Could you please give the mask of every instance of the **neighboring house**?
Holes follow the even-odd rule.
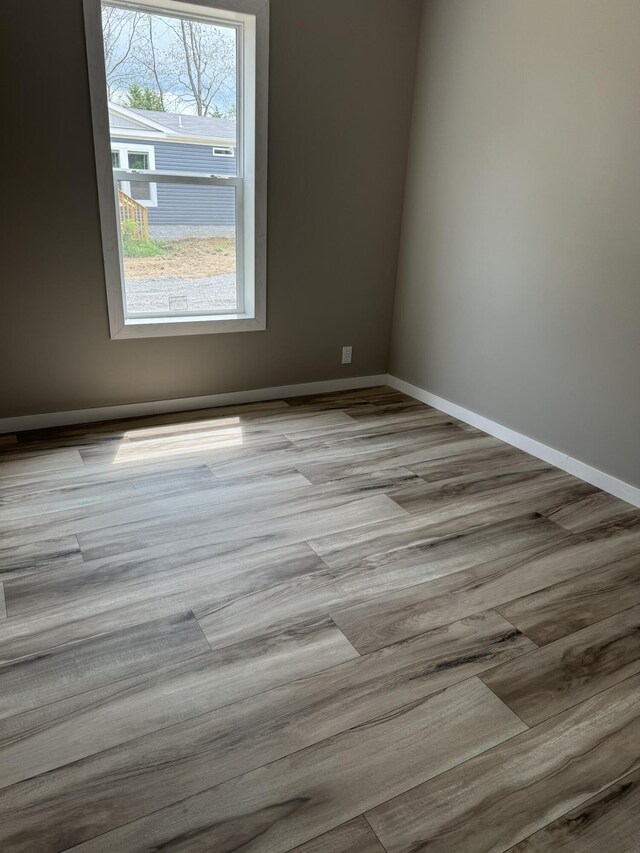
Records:
[[[109,114],[113,168],[153,169],[226,175],[236,173],[236,124],[231,120],[127,108],[109,103]],[[231,188],[123,181],[119,185],[120,190],[147,210],[150,237],[169,238],[201,236],[232,235],[234,228],[234,192]]]

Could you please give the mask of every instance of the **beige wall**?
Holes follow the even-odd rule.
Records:
[[[33,3],[9,0],[3,2],[4,142],[13,141],[3,160],[4,213],[0,318],[0,417],[206,394],[386,372],[420,4],[415,0],[272,0],[267,332],[128,341],[109,340],[96,192],[81,0]],[[340,365],[341,346],[354,346],[353,365]]]
[[[543,442],[636,485],[640,485],[640,3],[636,0],[425,0],[422,25],[391,357],[391,372],[408,381]]]

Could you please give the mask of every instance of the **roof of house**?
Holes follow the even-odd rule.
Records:
[[[130,109],[130,111],[155,122],[166,126],[171,130],[183,135],[208,136],[219,138],[226,138],[232,141],[236,138],[236,124],[234,120],[215,118],[206,116],[202,117],[194,115],[136,109]]]
[[[123,132],[127,130],[142,130],[146,132],[165,133],[169,137],[173,136],[201,138],[206,137],[226,142],[234,143],[236,139],[236,122],[232,120],[175,113],[146,110],[126,107],[109,103],[111,129]]]

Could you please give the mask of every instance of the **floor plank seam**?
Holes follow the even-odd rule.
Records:
[[[173,577],[190,574],[194,568],[210,561],[211,557],[201,557],[196,562],[179,567],[175,567],[171,573]],[[104,589],[87,595],[81,595],[75,598],[66,598],[67,603],[77,602],[88,603],[104,598]],[[134,588],[139,587],[148,582],[148,579],[138,577],[122,584],[117,588],[123,590],[129,587]],[[19,619],[25,617],[31,617],[40,612],[44,612],[40,606],[22,612],[12,618]],[[86,566],[91,567],[93,563],[99,562],[101,558],[86,559],[77,536],[80,553]],[[278,544],[266,550],[258,552],[265,557],[271,553],[276,553],[282,550],[282,546]],[[135,555],[142,552],[136,551],[114,555],[113,559],[122,559],[127,557],[131,554]],[[236,556],[231,556],[229,561],[234,562],[243,559]],[[309,546],[310,550],[320,559],[316,552]],[[222,560],[224,555],[214,555]],[[295,544],[306,545],[304,541]]]
[[[535,726],[530,725],[503,699],[494,691],[491,688],[483,679],[482,675],[491,671],[488,669],[483,672],[477,674],[477,676],[496,698],[499,702],[511,711],[523,724],[527,730],[532,730]],[[531,651],[520,656],[521,658],[527,656],[525,655],[533,653]]]
[[[210,651],[214,650],[209,639],[206,634],[201,624],[201,623],[193,609],[188,611],[193,617],[195,621],[198,626],[199,630],[207,645]]]
[[[544,661],[546,655],[554,664],[554,649],[566,647],[571,639],[579,647],[582,637],[591,634],[596,634],[598,627],[611,622],[615,619],[635,611],[635,617],[626,631],[630,631],[635,634],[640,630],[640,605],[634,604],[594,622],[572,633],[544,645],[527,653],[528,655],[540,658]],[[625,633],[617,636],[603,630],[601,644],[595,639],[590,640],[588,647],[584,650],[588,657],[598,661],[599,657],[599,650],[602,646],[606,649],[609,644],[628,638],[629,634]],[[568,706],[558,709],[555,713],[560,713],[585,701],[611,687],[626,680],[631,675],[624,678],[615,679],[610,683]],[[488,670],[478,677],[492,690],[491,682],[498,676],[499,683],[499,668]],[[564,678],[571,684],[571,657],[567,648],[563,656],[565,671]],[[553,702],[559,691],[557,686],[552,683],[547,699],[548,702]],[[554,716],[554,713],[548,717],[542,717],[534,721],[531,725],[535,726]],[[501,700],[510,707],[513,712],[518,713],[509,703],[508,699],[501,696]],[[581,655],[576,662],[580,672],[583,667]],[[515,662],[516,658],[502,666],[506,667]],[[629,651],[633,655],[638,641]],[[526,680],[526,675],[521,673],[521,678]],[[605,668],[604,677],[608,674]],[[524,659],[526,654],[519,658]],[[517,700],[516,694],[513,699]],[[533,715],[534,710],[530,709]]]
[[[393,494],[393,490],[389,493],[385,493],[385,496],[390,500],[408,517],[418,513],[412,513],[404,507],[402,507],[398,501],[394,499]]]
[[[385,845],[382,840],[376,832],[374,828],[368,818],[366,813],[363,813],[361,816],[365,821],[370,828],[381,847],[384,853],[388,853],[388,849]]]
[[[590,802],[617,785],[625,785],[630,778],[639,773],[638,768],[631,770],[622,776],[614,780],[608,785],[603,788],[595,795],[580,803],[576,806],[571,804],[566,810],[531,833],[523,837],[505,851],[505,853],[513,853],[521,845],[553,826],[560,823],[569,815],[573,812],[584,809]],[[572,818],[572,822],[579,826],[587,822],[582,818]],[[633,853],[630,849],[625,847],[623,853]],[[598,849],[597,853],[601,853]]]
[[[112,634],[117,633],[123,629],[120,628],[113,628],[96,632],[95,634],[85,635],[71,639],[53,646],[48,646],[45,650],[29,652],[0,662],[0,670],[7,667],[30,658],[35,658],[43,654],[49,654],[65,648],[75,646],[82,643]],[[183,607],[175,610],[163,617],[154,617],[127,625],[127,628],[139,627],[152,622],[159,621],[159,618],[169,618],[187,612],[187,608]],[[20,615],[16,617],[11,617],[10,621],[14,624],[22,618]],[[91,691],[80,691],[77,695]],[[3,645],[0,642],[0,651]]]
[[[248,694],[237,699],[233,699],[221,705],[216,705],[191,716],[181,717],[179,722],[173,722],[132,738],[126,741],[121,742],[117,745],[130,744],[147,736],[186,722],[192,721],[209,714],[213,711],[220,711],[241,702],[258,697],[291,685],[317,675],[320,675],[342,665],[345,661],[338,663],[334,663],[305,675],[302,675],[289,681],[282,682],[270,687]],[[218,651],[224,651],[236,645],[240,645],[253,638],[249,637],[245,640],[225,646],[217,647],[219,646],[211,647],[210,643],[207,639],[195,615],[194,620],[198,622],[198,626],[209,646],[207,650],[196,652],[180,661],[180,663],[186,663],[199,657],[207,656]],[[46,651],[51,652],[62,648],[84,642],[87,640],[101,637],[111,632],[103,632],[98,634],[83,638],[51,648]],[[102,687],[106,687],[116,685],[120,682],[129,680],[132,677],[128,675],[105,683]],[[25,656],[0,664],[0,671],[4,666],[9,666],[26,658],[32,657],[26,654]],[[75,694],[71,694],[69,698],[77,698],[92,692],[97,688],[93,687]],[[43,709],[55,704],[62,700],[56,699],[38,706],[38,710]],[[354,661],[362,659],[362,656],[354,649],[356,656],[350,659]],[[14,715],[10,715],[3,719],[10,719],[14,716],[18,716],[25,711],[21,711]],[[189,612],[185,610],[177,610],[176,615]],[[137,623],[132,627],[136,627],[147,624],[147,622]],[[300,751],[306,747],[300,749],[288,754],[293,754]],[[151,622],[158,620],[147,620]],[[37,709],[26,709],[28,711]],[[153,671],[149,671],[150,676]],[[259,639],[260,635],[256,638]]]
[[[640,553],[627,555],[621,559],[617,558],[590,569],[572,578],[561,580],[537,591],[495,605],[493,609],[507,621],[504,611],[509,612],[517,607],[518,602],[525,602],[534,598],[542,598],[572,586],[576,587],[582,582],[587,584],[587,591],[589,582],[609,572],[622,569],[623,577],[625,568],[633,562],[640,561]],[[590,615],[576,626],[572,625],[572,629],[562,633],[558,631],[552,632],[550,637],[544,638],[539,642],[527,636],[541,648],[559,639],[569,636],[586,627],[632,607],[640,602],[640,595],[628,607],[616,608],[606,608],[603,615],[595,619]],[[605,582],[604,587],[595,586],[590,595],[606,593],[611,590],[610,583]],[[620,585],[612,589],[618,588],[623,592],[629,592],[628,586]],[[640,573],[638,573],[637,584],[640,593]],[[525,622],[527,613],[526,609],[522,615]],[[535,621],[531,627],[535,631],[537,627]]]
[[[354,651],[358,659],[359,658],[363,657],[362,653],[358,650],[345,633],[337,624],[330,614],[326,614],[327,617],[339,632],[344,639]]]
[[[584,531],[579,531],[571,530],[551,517],[553,515],[558,511],[558,507],[554,507],[553,509],[546,511],[538,510],[539,514],[556,527],[566,532],[570,537],[578,537],[581,535],[587,534],[591,531],[586,530]]]
[[[81,546],[78,534],[75,533],[70,535],[75,539],[80,556],[84,565],[88,565],[88,561],[86,559]]]
[[[490,565],[494,560],[489,560],[450,572],[443,575],[437,576],[426,581],[421,581],[405,586],[398,587],[397,589],[383,591],[361,600],[356,604],[346,604],[342,607],[331,608],[329,614],[332,619],[344,633],[344,629],[340,627],[339,612],[347,609],[381,601],[390,595],[396,593],[404,595],[410,595],[411,591],[427,585],[431,583],[435,583],[445,578],[455,579],[456,575],[472,571],[486,565]],[[507,558],[511,557],[516,558],[521,554],[525,554],[530,548],[525,547],[520,550],[503,555]],[[484,612],[487,608],[480,605],[480,609],[466,614],[465,618],[472,616],[476,613]],[[457,621],[460,617],[456,618],[435,627],[443,627]],[[409,639],[427,632],[423,631],[419,631],[414,634],[405,637],[402,639]],[[498,611],[497,608],[508,602],[500,602],[489,608]],[[344,566],[339,570],[346,570],[349,566]],[[331,571],[337,571],[336,567],[330,568]],[[310,543],[310,547],[317,553]],[[520,630],[515,626],[513,626],[515,630]]]
[[[527,638],[537,649],[542,647],[538,643],[524,631],[517,626],[502,613],[500,612],[499,607],[504,606],[505,604],[504,602],[497,605],[490,609],[495,611],[502,619],[513,627],[514,631]],[[532,649],[524,654],[528,654],[536,650]]]
[[[453,770],[463,767],[467,763],[474,761],[492,750],[506,745],[517,738],[533,730],[533,728],[528,726],[519,718],[517,714],[513,714],[526,728],[513,734],[460,762],[449,767],[432,776],[427,780],[430,785]],[[398,797],[403,796],[416,788],[420,787],[426,783],[422,782],[408,788],[371,808],[366,810],[363,815],[370,823],[368,815],[373,811],[390,802]],[[491,691],[487,688],[496,699],[512,713],[511,709]],[[479,676],[474,675],[463,681],[469,681]],[[456,684],[458,685],[465,683],[461,681]]]
[[[529,727],[522,721],[526,728],[522,731],[510,736],[460,763],[433,776],[428,780],[428,784],[432,785],[451,772],[464,767],[465,765],[478,760],[485,755],[493,750],[502,749],[510,743],[520,737],[536,731],[536,729],[543,726],[547,727],[554,719],[566,714],[570,711],[593,700],[597,696],[614,688],[608,687],[591,696],[587,699],[572,708],[563,710],[541,722],[533,726]],[[392,797],[371,809],[367,809],[364,816],[370,824],[369,814],[374,811],[391,802],[398,797],[404,796],[413,790],[422,787],[423,783],[419,783]],[[573,802],[565,814],[582,805],[592,798],[588,793],[582,802],[577,804]],[[638,677],[635,673],[617,684],[614,687]],[[509,853],[514,845],[512,843],[509,848],[505,848],[505,853]],[[515,842],[516,845],[525,839],[521,838]],[[635,772],[634,767],[628,772]],[[610,784],[615,784],[615,778]],[[554,822],[555,820],[550,821],[547,825]],[[519,719],[518,714],[513,714]]]
[[[588,697],[566,708],[564,708],[545,718],[531,725],[529,725],[522,721],[530,731],[534,731],[538,727],[545,726],[555,719],[576,709],[615,688],[638,677],[639,673],[636,672],[623,678],[616,682],[590,694]],[[485,683],[480,673],[477,677],[481,680],[483,684]],[[516,712],[507,705],[512,713],[519,716]],[[503,704],[507,704],[504,700],[500,699]],[[486,685],[489,690],[491,690],[490,686]],[[484,672],[488,674],[490,670]],[[528,654],[534,653],[534,650]]]

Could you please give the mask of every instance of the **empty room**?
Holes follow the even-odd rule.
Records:
[[[640,0],[4,0],[1,7],[5,157],[0,318],[0,853],[640,853]]]

